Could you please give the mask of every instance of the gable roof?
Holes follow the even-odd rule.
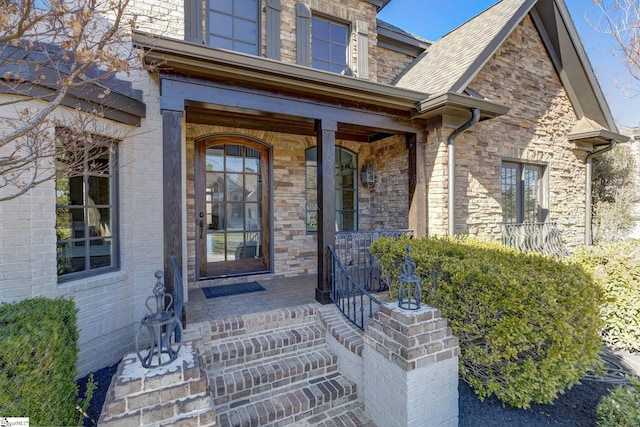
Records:
[[[587,118],[605,130],[618,134],[615,123],[569,13],[563,0],[502,0],[447,34],[434,43],[407,68],[393,83],[400,87],[428,93],[430,98],[423,103],[423,107],[435,99],[451,93],[463,95],[468,86],[504,42],[527,15],[531,16],[579,119]]]
[[[394,83],[398,86],[437,95],[448,92],[462,93],[471,79],[479,72],[482,67],[528,12],[537,0],[503,0],[450,32],[434,43],[399,76]]]

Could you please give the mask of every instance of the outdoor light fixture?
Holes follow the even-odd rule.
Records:
[[[378,181],[378,177],[375,176],[375,171],[373,167],[369,165],[364,165],[361,170],[361,180],[362,184],[371,189],[376,185],[374,184]]]
[[[421,301],[420,277],[415,274],[416,269],[416,265],[411,256],[411,247],[407,246],[407,254],[402,265],[402,273],[399,277],[398,304],[400,308],[408,310],[416,310],[420,309]]]

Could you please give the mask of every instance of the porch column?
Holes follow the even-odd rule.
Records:
[[[427,236],[428,231],[427,226],[428,220],[426,174],[425,147],[426,141],[426,136],[424,132],[417,134],[407,134],[406,141],[408,153],[409,181],[409,228],[413,230],[416,238]]]
[[[182,119],[183,111],[163,109],[162,114],[163,146],[163,225],[164,247],[164,282],[167,292],[173,293],[174,287],[173,278],[174,274],[170,260],[171,255],[175,255],[178,267],[182,269],[183,238],[182,231],[183,227],[182,206],[182,149]]]
[[[316,120],[315,129],[317,140],[317,171],[318,225],[317,247],[318,251],[318,272],[317,276],[318,284],[316,291],[316,300],[324,305],[331,302],[330,296],[331,286],[331,259],[328,245],[335,245],[336,211],[335,188],[335,134],[337,130],[337,125],[336,121]]]

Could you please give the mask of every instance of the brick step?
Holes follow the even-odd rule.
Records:
[[[356,385],[337,372],[331,374],[302,381],[287,386],[283,386],[257,395],[248,396],[246,399],[234,400],[227,404],[217,406],[216,411],[218,415],[218,425],[222,427],[245,427],[268,426],[305,425],[305,419],[328,411],[332,408],[357,400]]]
[[[364,404],[357,402],[350,402],[341,406],[335,407],[325,412],[309,418],[300,423],[300,427],[376,427],[374,423],[364,414]]]
[[[325,343],[326,332],[324,328],[315,321],[273,330],[233,337],[215,342],[207,346],[205,358],[210,371],[225,367],[248,363],[259,359],[272,357],[285,354]]]
[[[294,307],[277,309],[264,312],[243,315],[220,319],[215,319],[190,325],[185,332],[188,338],[191,334],[195,337],[201,337],[205,345],[224,339],[231,338],[243,335],[257,333],[269,330],[295,326],[300,324],[307,323],[317,320],[316,313],[316,307],[313,305],[302,305]]]
[[[324,344],[297,352],[265,359],[261,359],[245,364],[209,372],[210,385],[215,404],[219,405],[232,401],[240,400],[249,396],[267,391],[299,381],[330,374],[338,370],[337,357],[329,351],[328,346]]]

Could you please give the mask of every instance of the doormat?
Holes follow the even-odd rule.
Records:
[[[214,298],[235,295],[260,291],[264,291],[266,289],[257,282],[253,281],[249,282],[220,286],[202,288],[206,298]]]

